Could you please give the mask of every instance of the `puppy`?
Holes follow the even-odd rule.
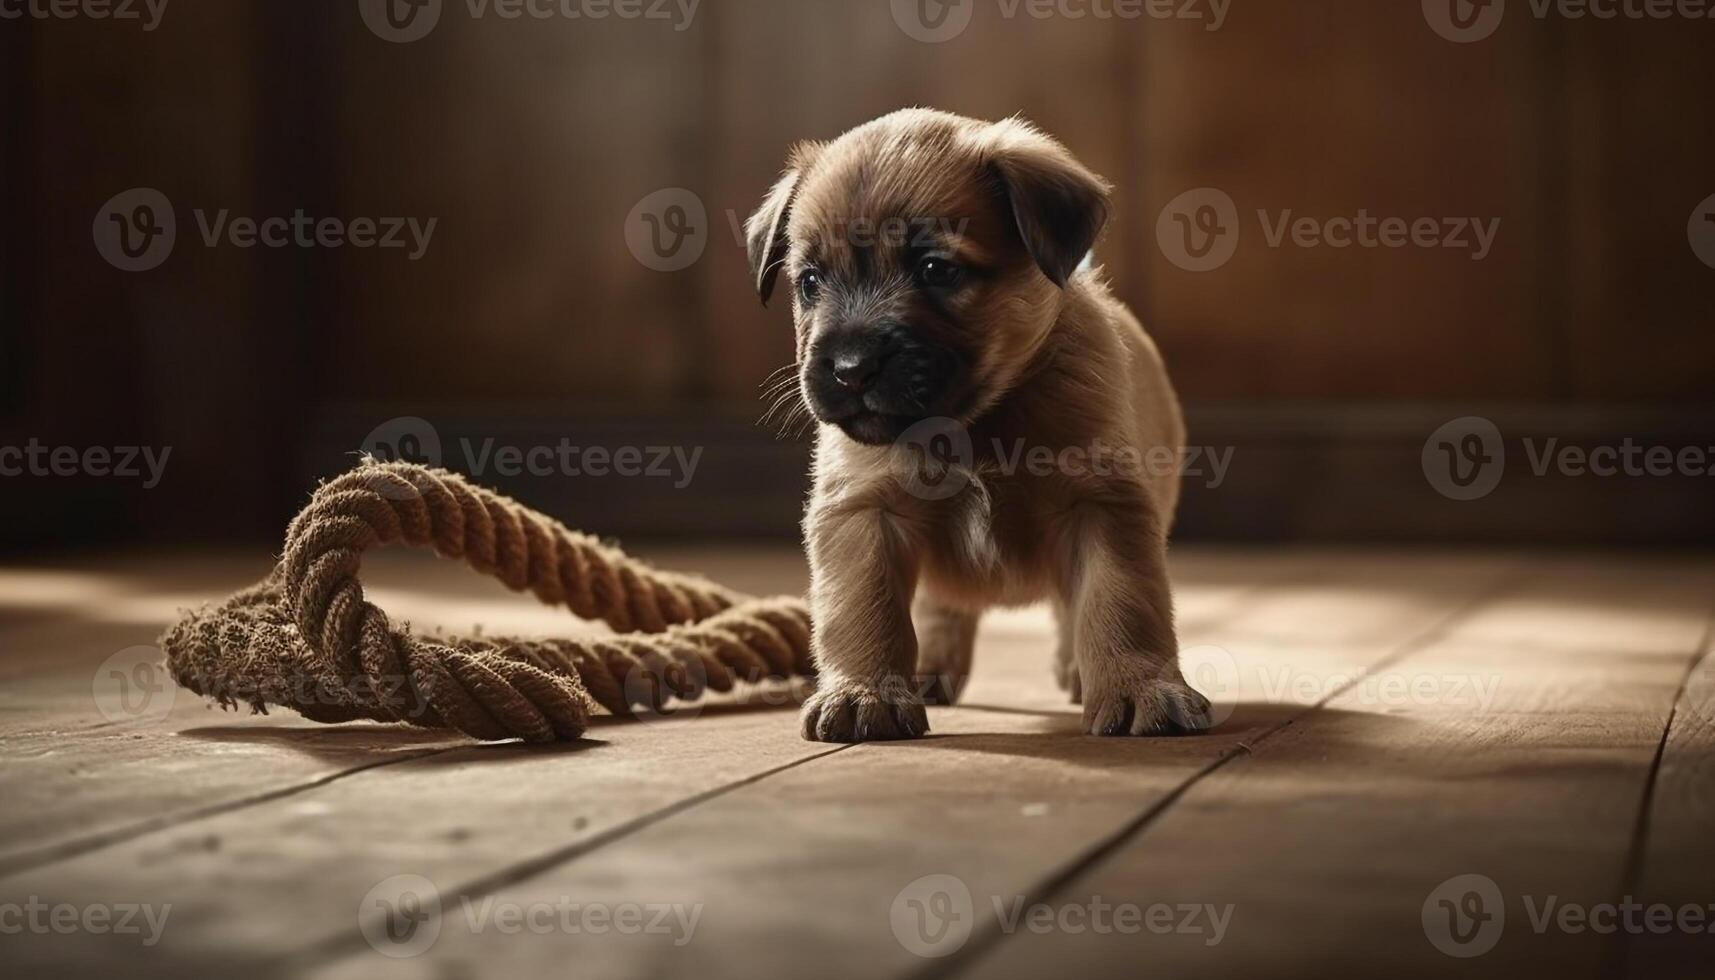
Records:
[[[928,109],[907,109],[879,118],[827,143],[802,143],[746,228],[754,282],[765,305],[783,276],[793,296],[798,387],[817,424],[813,491],[803,522],[812,574],[813,649],[820,680],[801,717],[804,737],[829,743],[911,738],[927,732],[924,691],[955,696],[970,668],[978,619],[984,607],[1052,600],[1059,621],[1056,677],[1083,708],[1083,727],[1097,736],[1188,733],[1209,727],[1209,703],[1185,683],[1179,667],[1164,547],[1178,497],[1177,453],[1185,440],[1180,409],[1154,344],[1096,271],[1080,268],[1109,218],[1108,186],[1058,143],[1016,118],[990,124]]]

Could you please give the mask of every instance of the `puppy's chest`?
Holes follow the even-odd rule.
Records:
[[[979,603],[1021,604],[1043,598],[1049,590],[1055,535],[1050,508],[1038,494],[1029,493],[1011,478],[976,472],[960,492],[934,504],[922,567],[925,583],[938,592]]]

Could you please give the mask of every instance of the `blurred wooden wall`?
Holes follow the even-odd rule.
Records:
[[[1715,275],[1686,244],[1691,209],[1715,190],[1715,108],[1704,94],[1710,40],[1701,23],[1537,20],[1515,10],[1492,39],[1460,46],[1435,35],[1415,2],[1235,0],[1218,32],[1202,21],[1002,17],[1002,0],[977,0],[969,29],[942,45],[912,40],[886,0],[704,0],[687,30],[659,20],[472,19],[462,0],[450,0],[428,38],[393,45],[366,29],[354,5],[182,2],[152,32],[95,21],[7,23],[0,35],[12,98],[4,112],[7,250],[0,436],[90,444],[141,441],[175,446],[175,491],[140,498],[126,489],[7,486],[53,526],[94,508],[120,527],[170,534],[268,529],[372,424],[405,413],[502,434],[519,422],[563,429],[605,420],[720,429],[719,440],[746,441],[761,380],[792,357],[787,305],[757,306],[735,229],[772,180],[791,141],[830,136],[899,105],[926,104],[986,118],[1022,112],[1116,183],[1117,217],[1099,252],[1117,286],[1157,333],[1185,399],[1214,410],[1210,439],[1292,439],[1256,433],[1255,419],[1298,419],[1320,439],[1400,406],[1429,405],[1394,434],[1421,443],[1420,421],[1495,405],[1588,414],[1616,405],[1657,420],[1715,400]],[[196,207],[245,213],[436,218],[434,240],[420,262],[389,250],[204,249],[188,212]],[[1478,263],[1459,250],[1264,248],[1255,210],[1314,216],[1478,217],[1502,222],[1493,253]],[[107,267],[89,244],[90,216],[116,191],[158,186],[179,208],[180,246],[165,267],[136,275]],[[1182,191],[1207,185],[1230,194],[1245,225],[1238,255],[1216,272],[1187,273],[1166,260],[1154,237],[1160,210]],[[648,194],[673,186],[691,190],[708,210],[704,255],[681,272],[647,269],[626,246],[626,217]],[[1340,514],[1285,516],[1270,526],[1340,537]],[[1264,480],[1242,507],[1266,506],[1275,488]],[[1385,534],[1398,515],[1346,530]],[[1220,524],[1223,506],[1212,500],[1197,520]],[[734,468],[734,498],[742,498],[748,463]],[[630,501],[608,500],[606,514],[622,520]]]
[[[1710,396],[1715,289],[1684,238],[1690,209],[1714,190],[1715,111],[1694,89],[1710,49],[1702,25],[1519,19],[1479,44],[1453,45],[1430,31],[1417,5],[1335,0],[1236,3],[1218,32],[1191,21],[1002,18],[998,0],[978,0],[969,29],[944,45],[915,42],[897,26],[888,3],[841,0],[707,0],[687,32],[656,22],[454,22],[414,45],[387,45],[347,22],[336,111],[342,204],[441,217],[437,247],[419,264],[380,254],[342,256],[338,303],[362,328],[348,333],[361,352],[328,376],[328,397],[421,396],[425,381],[452,398],[513,398],[614,404],[707,402],[748,409],[760,379],[791,356],[785,313],[757,311],[731,224],[754,208],[794,139],[829,136],[900,105],[927,104],[990,119],[1019,111],[1054,133],[1118,186],[1119,215],[1101,252],[1119,288],[1158,331],[1187,398],[1218,400],[1594,399],[1657,402]],[[1310,216],[1472,217],[1502,222],[1494,252],[1479,262],[1457,249],[1264,248],[1255,210]],[[1232,263],[1212,273],[1184,273],[1164,259],[1153,237],[1158,212],[1180,192],[1208,185],[1238,202],[1245,237]],[[676,185],[694,190],[708,207],[710,240],[702,260],[686,272],[652,272],[632,258],[622,234],[628,211],[647,194]],[[420,376],[376,379],[364,365],[382,357]],[[471,371],[470,348],[479,338],[493,364]]]

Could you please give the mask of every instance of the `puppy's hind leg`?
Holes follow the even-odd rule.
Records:
[[[1082,704],[1082,688],[1073,635],[1073,616],[1064,602],[1057,600],[1053,603],[1057,629],[1057,644],[1055,652],[1054,673],[1058,686],[1069,695],[1072,704]]]
[[[1083,700],[1083,725],[1089,734],[1105,736],[1188,734],[1211,727],[1210,702],[1187,684],[1180,670],[1165,557],[1165,541],[1148,495],[1138,492],[1127,502],[1108,501],[1084,506],[1067,522],[1067,550],[1062,559],[1061,600],[1069,609]]]
[[[915,684],[927,704],[948,705],[956,703],[969,678],[980,612],[955,607],[920,592],[914,601],[913,616],[919,642]]]

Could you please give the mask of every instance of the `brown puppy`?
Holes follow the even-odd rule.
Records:
[[[924,678],[945,697],[957,692],[969,670],[978,617],[985,606],[1053,600],[1061,627],[1056,676],[1083,707],[1084,728],[1098,735],[1168,734],[1207,728],[1209,704],[1180,675],[1164,548],[1178,494],[1177,456],[1184,437],[1179,407],[1155,347],[1096,271],[1079,269],[1108,219],[1108,186],[1057,143],[1018,119],[989,124],[928,109],[891,113],[827,143],[801,144],[747,228],[751,267],[765,303],[783,272],[794,296],[799,388],[818,425],[813,492],[805,520],[819,685],[801,718],[806,739],[839,742],[915,737],[927,731]]]

